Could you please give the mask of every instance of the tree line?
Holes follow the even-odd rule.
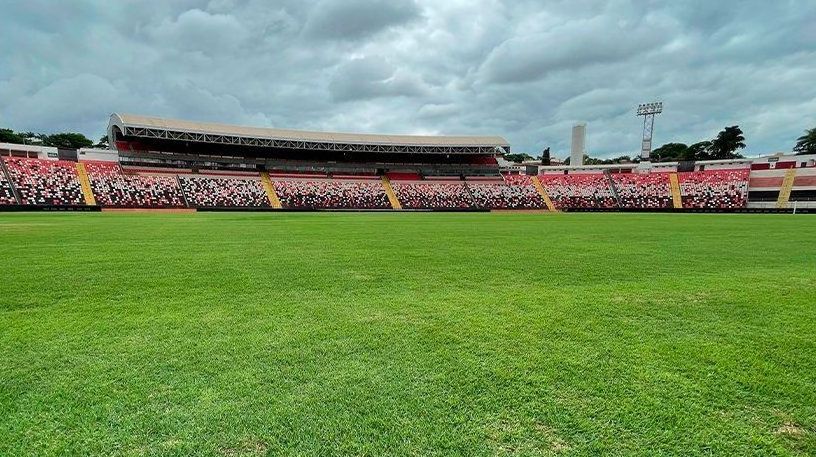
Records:
[[[682,143],[667,143],[651,152],[651,160],[656,162],[665,161],[685,161],[734,159],[743,157],[738,151],[746,148],[745,137],[739,126],[727,126],[716,137],[710,140],[705,140],[689,145]],[[793,148],[795,155],[816,154],[816,127],[805,130],[805,134],[798,138]],[[641,158],[624,155],[609,159],[600,159],[584,155],[584,165],[601,165],[635,163],[639,162]],[[525,153],[506,154],[505,159],[515,162],[521,162],[525,160],[543,160],[550,157],[548,147],[541,156],[535,158]],[[571,158],[567,157],[563,163],[568,166]]]
[[[27,132],[14,132],[12,129],[0,128],[0,143],[27,144],[54,147],[65,149],[73,149],[97,147],[98,148],[108,148],[108,140],[107,136],[103,136],[95,143],[84,135],[80,133],[72,132],[65,132],[50,134]]]

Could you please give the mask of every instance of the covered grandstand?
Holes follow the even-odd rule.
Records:
[[[816,157],[776,155],[762,158],[674,163],[650,163],[586,166],[542,166],[531,163],[515,169],[499,168],[498,162],[509,149],[507,141],[497,136],[425,136],[328,133],[234,126],[131,115],[112,114],[108,125],[111,150],[83,149],[74,152],[27,145],[0,144],[0,209],[37,208],[313,210],[428,210],[460,211],[511,210],[557,211],[720,211],[816,209]]]
[[[108,129],[109,143],[119,151],[121,163],[137,165],[162,164],[170,167],[235,169],[246,168],[299,172],[380,173],[384,171],[407,171],[430,175],[498,175],[496,156],[507,153],[510,147],[506,139],[498,136],[436,136],[388,135],[317,132],[251,127],[168,119],[128,114],[111,114]]]

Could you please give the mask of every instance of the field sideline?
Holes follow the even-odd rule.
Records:
[[[176,214],[0,214],[0,455],[339,455],[816,455],[816,216],[687,214],[220,213]]]

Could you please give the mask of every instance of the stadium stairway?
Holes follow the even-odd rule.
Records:
[[[388,177],[384,175],[382,177],[382,184],[392,208],[396,210],[401,210],[402,208],[401,204],[395,193]]]
[[[269,177],[268,172],[262,172],[261,175],[262,180],[262,184],[266,194],[271,206],[276,209],[281,209],[282,205],[276,191],[274,186]]]
[[[546,191],[542,185],[538,177],[534,175],[531,179],[532,183],[543,200],[549,211],[557,211],[551,199]]]
[[[670,173],[669,177],[670,181],[670,186],[673,204],[673,208],[678,209],[682,209],[682,200],[680,188],[679,181],[677,173]]]
[[[607,180],[611,191],[614,197],[618,208],[622,207],[620,198],[615,182],[610,173],[609,170],[604,170],[603,173]]]
[[[787,208],[789,202],[792,189],[795,180],[796,174],[796,168],[787,169],[780,190],[776,206],[777,208],[782,209]]]
[[[97,205],[92,189],[87,171],[84,163],[80,162],[76,163],[77,174],[80,182],[81,188],[85,201],[87,205],[95,206]]]

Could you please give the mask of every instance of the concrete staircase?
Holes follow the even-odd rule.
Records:
[[[268,172],[261,172],[262,184],[263,186],[271,207],[277,209],[281,209],[282,205],[277,194],[273,184],[269,176]]]
[[[382,184],[391,205],[393,209],[397,210],[401,210],[402,208],[401,204],[395,193],[388,177],[386,176],[382,176]]]
[[[545,203],[549,211],[557,211],[557,210],[549,196],[537,176],[533,176],[531,179],[535,188]]]
[[[679,182],[678,178],[677,173],[670,173],[669,177],[670,181],[670,186],[673,204],[673,208],[678,209],[682,209],[682,200]]]
[[[795,168],[787,169],[780,190],[776,206],[777,208],[782,209],[787,208],[789,202],[790,196],[796,175],[797,170]]]
[[[84,163],[80,162],[76,163],[77,174],[81,185],[81,189],[86,203],[88,205],[94,206],[97,204],[94,196],[87,171]]]

